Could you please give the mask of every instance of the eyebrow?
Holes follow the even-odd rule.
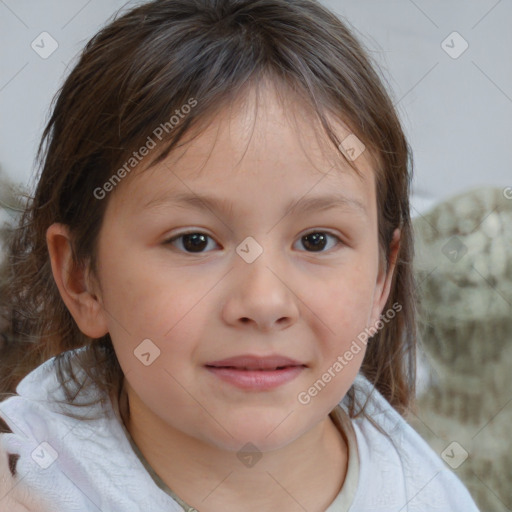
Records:
[[[309,197],[305,196],[297,200],[290,201],[285,207],[283,214],[294,213],[308,213],[314,211],[323,211],[335,208],[347,210],[351,210],[360,215],[367,217],[368,213],[366,206],[359,200],[339,193],[335,194],[331,193],[326,195]],[[209,210],[229,216],[233,213],[233,205],[232,201],[226,198],[218,198],[213,196],[193,194],[184,192],[171,195],[159,196],[144,204],[144,209],[156,208],[165,204],[169,204],[181,207],[191,207],[200,210]]]

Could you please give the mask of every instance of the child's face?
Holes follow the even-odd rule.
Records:
[[[263,450],[281,447],[319,426],[349,389],[363,361],[365,345],[337,372],[316,396],[307,391],[344,355],[358,335],[377,320],[388,294],[386,276],[379,274],[377,215],[374,175],[364,152],[356,161],[364,176],[363,181],[338,157],[337,169],[318,144],[311,123],[297,115],[301,137],[274,95],[267,89],[255,125],[252,106],[217,117],[209,129],[158,166],[125,179],[111,196],[100,234],[98,268],[104,314],[126,380],[133,413],[143,415],[145,424],[180,432],[228,450],[237,450],[248,441]],[[207,368],[208,363],[243,355],[288,357],[303,364],[288,381],[274,387],[240,387]],[[340,194],[362,203],[363,209],[339,202],[332,208],[286,211],[288,203]],[[230,207],[217,210],[183,202],[173,203],[178,194],[213,197]],[[185,232],[202,232],[206,238],[185,237],[168,244],[169,239]],[[330,234],[324,239],[319,235],[303,239],[308,233]],[[340,141],[349,133],[339,126]],[[150,352],[141,358],[147,366],[133,353]],[[249,260],[261,247],[262,253],[253,261]]]

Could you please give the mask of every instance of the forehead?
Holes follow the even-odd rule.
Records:
[[[354,162],[359,171],[359,176],[336,150],[321,127],[319,122],[297,98],[281,96],[276,88],[264,85],[249,91],[188,135],[162,162],[148,168],[139,166],[114,195],[121,196],[127,193],[134,209],[142,209],[149,203],[155,204],[175,194],[181,196],[198,194],[229,198],[232,202],[256,200],[262,194],[288,203],[307,194],[340,193],[366,205],[370,213],[375,206],[375,180],[372,156],[364,150]],[[340,140],[350,140],[355,137],[344,123],[331,118],[332,126]]]

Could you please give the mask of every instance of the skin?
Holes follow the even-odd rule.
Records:
[[[259,89],[258,109],[254,109],[255,88],[248,93],[245,104],[220,112],[206,129],[155,167],[124,178],[110,197],[99,239],[97,277],[72,265],[67,227],[56,223],[48,229],[47,238],[53,272],[62,297],[81,330],[95,339],[109,332],[124,374],[131,415],[124,422],[137,445],[162,480],[185,501],[202,512],[226,510],[293,510],[324,511],[342,488],[347,466],[347,444],[328,415],[349,389],[362,364],[365,346],[307,406],[298,402],[299,393],[307,390],[348,348],[357,335],[377,321],[388,297],[400,235],[397,229],[391,247],[391,264],[387,273],[379,267],[375,177],[367,150],[356,160],[362,179],[318,137],[319,127],[301,112],[300,103],[289,95],[284,102],[268,84]],[[203,367],[207,362],[243,354],[288,356],[307,365],[297,378],[271,391],[242,390],[222,381]],[[287,213],[284,209],[290,200],[338,192],[363,202],[367,214],[348,208]],[[149,209],[143,206],[149,201],[183,192],[214,195],[232,202],[231,211],[204,211],[163,201]],[[202,253],[187,252],[183,238],[167,244],[167,239],[190,230],[210,235]],[[238,245],[250,235],[264,250],[254,262],[248,263],[235,252]],[[145,338],[160,348],[160,355],[148,366],[143,365],[133,352]],[[252,467],[245,467],[235,455],[249,441],[262,452],[262,458]],[[329,233],[341,239],[330,237],[322,251],[312,251],[302,237],[311,232]],[[344,138],[350,131],[339,123],[335,127]]]

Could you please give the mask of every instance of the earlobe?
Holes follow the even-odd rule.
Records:
[[[77,265],[73,257],[70,234],[67,226],[59,223],[54,223],[47,230],[46,237],[53,275],[63,301],[80,329],[87,336],[98,339],[108,333],[108,329],[100,295],[94,290],[87,273],[87,268]]]

